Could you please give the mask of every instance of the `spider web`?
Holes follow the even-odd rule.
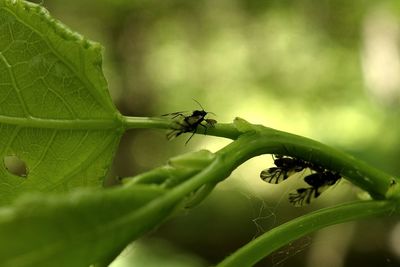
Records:
[[[270,190],[277,190],[280,192],[277,198],[266,199],[260,196],[250,189],[250,184],[244,185],[249,190],[240,190],[241,194],[247,199],[251,208],[253,216],[250,219],[255,226],[255,230],[252,240],[267,232],[280,224],[279,219],[279,211],[292,207],[288,203],[288,194],[297,188],[302,181],[302,178],[309,172],[303,171],[293,175],[288,182],[285,182],[286,186],[278,185],[270,185],[266,184],[266,186],[275,187],[275,189]],[[291,242],[281,249],[273,253],[261,261],[255,266],[266,266],[281,267],[290,259],[303,252],[312,245],[312,239],[309,235],[298,240]]]

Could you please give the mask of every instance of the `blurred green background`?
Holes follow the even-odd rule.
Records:
[[[355,0],[320,1],[174,0],[68,0],[44,0],[44,4],[54,16],[72,28],[104,46],[104,69],[113,99],[122,114],[136,116],[154,116],[175,111],[199,109],[192,98],[201,102],[205,109],[216,114],[214,118],[220,122],[231,122],[236,115],[252,122],[310,137],[346,151],[394,175],[400,175],[399,111],[400,95],[400,2]],[[267,155],[250,161],[233,173],[232,177],[220,184],[207,200],[196,208],[174,218],[127,249],[112,266],[208,266],[216,263],[253,238],[271,228],[311,210],[357,198],[358,190],[344,182],[329,191],[309,207],[299,209],[288,205],[287,193],[297,187],[290,181],[285,185],[269,185],[259,180],[259,172],[271,165],[271,157]],[[334,226],[293,243],[264,260],[256,266],[342,267],[347,266],[400,266],[400,226],[395,218]],[[129,132],[122,140],[112,171],[113,176],[130,176],[164,163],[170,157],[183,152],[205,148],[216,151],[230,141],[221,138],[196,136],[185,146],[185,136],[167,143],[164,130],[138,130]]]

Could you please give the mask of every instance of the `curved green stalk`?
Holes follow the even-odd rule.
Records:
[[[313,140],[300,136],[257,125],[253,125],[241,119],[236,119],[233,124],[216,124],[214,128],[210,126],[206,134],[210,135],[230,138],[234,141],[219,151],[215,153],[215,158],[209,166],[178,186],[171,189],[170,194],[161,197],[151,203],[151,209],[144,209],[143,213],[164,209],[167,203],[175,203],[197,189],[206,184],[212,186],[229,176],[232,171],[248,159],[263,154],[283,154],[300,158],[339,172],[350,181],[366,191],[373,197],[377,199],[391,198],[395,199],[399,197],[399,186],[396,178],[370,166],[345,153]],[[327,226],[348,221],[398,212],[396,199],[389,201],[373,201],[359,202],[321,210],[304,216],[287,223],[272,230],[261,237],[251,242],[221,263],[218,267],[243,266],[250,266],[277,249],[302,236]],[[140,119],[130,125],[132,129],[140,126],[162,128],[169,128],[168,119],[159,118],[155,119],[151,118],[149,125],[141,124]]]
[[[256,132],[248,132],[239,136],[238,139],[228,145],[219,151],[215,153],[215,157],[209,165],[192,177],[178,186],[171,189],[165,197],[161,196],[152,203],[154,209],[162,209],[166,203],[174,204],[175,203],[197,189],[206,184],[214,184],[224,179],[229,176],[231,172],[244,162],[253,157],[265,153],[283,153],[285,148],[282,144],[290,143],[295,148],[302,148],[300,136],[285,136],[285,142],[277,138],[268,138],[263,134]],[[311,141],[321,146],[319,152],[322,155],[328,154],[329,156],[330,151],[320,144],[314,141]],[[361,180],[360,184],[369,192],[376,192],[370,188],[371,185],[369,181],[363,183]],[[380,172],[381,180],[377,180],[377,184],[391,178],[391,176]],[[350,180],[352,181],[360,178],[354,175]],[[360,171],[368,173],[369,169]],[[333,160],[342,160],[336,158]]]
[[[208,130],[207,135],[222,136],[235,140],[215,154],[215,158],[203,169],[189,179],[170,189],[169,193],[161,196],[133,215],[142,218],[151,218],[169,209],[205,184],[212,188],[215,184],[229,176],[232,171],[248,159],[261,154],[284,154],[298,157],[340,172],[349,180],[367,191],[376,198],[384,198],[388,196],[388,190],[394,187],[398,188],[397,183],[393,183],[393,177],[370,166],[342,152],[310,139],[261,126],[250,124],[243,120],[237,118],[233,124],[218,124]],[[249,266],[278,248],[303,235],[330,225],[347,221],[397,212],[397,201],[372,201],[349,204],[312,213],[279,227],[246,246],[223,262],[221,266]],[[149,122],[142,123],[141,119],[134,119],[126,120],[130,123],[128,128],[150,127],[159,128],[168,128],[170,120],[161,118],[150,118]],[[151,225],[143,226],[149,229]],[[152,176],[148,179],[153,180]]]
[[[218,123],[213,127],[209,127],[206,134],[209,135],[229,138],[234,140],[246,133],[253,132],[255,135],[247,141],[245,147],[233,152],[236,153],[246,153],[245,160],[258,155],[265,154],[282,154],[296,157],[339,172],[350,181],[361,188],[367,191],[373,198],[382,199],[393,197],[398,197],[400,188],[396,178],[365,163],[343,152],[325,145],[316,141],[300,136],[284,132],[259,125],[253,125],[241,119],[237,118],[233,124]],[[139,128],[157,128],[170,129],[172,121],[167,118],[159,117],[147,118],[125,117],[125,124],[128,129]],[[197,134],[204,134],[201,130]]]
[[[250,242],[222,261],[217,267],[235,267],[239,266],[243,267],[252,266],[257,262],[288,243],[313,232],[328,226],[355,220],[363,219],[378,216],[399,215],[398,201],[360,201],[358,202],[350,203],[330,208],[322,209],[305,215],[288,222],[277,227]]]

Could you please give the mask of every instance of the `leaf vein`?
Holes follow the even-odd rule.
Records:
[[[48,140],[48,141],[45,146],[43,151],[39,157],[38,156],[37,163],[29,170],[32,172],[39,166],[43,159],[46,155],[52,144],[56,136],[57,132],[58,131],[54,130],[51,136]]]
[[[65,65],[85,86],[88,90],[95,101],[103,108],[106,104],[114,113],[114,108],[104,101],[104,97],[103,97],[97,93],[100,89],[96,89],[93,84],[82,76],[82,73],[77,70],[71,62],[64,57],[59,54],[59,53],[44,35],[44,34],[37,30],[29,24],[21,19],[14,11],[6,7],[0,7],[0,8],[13,15],[16,21],[17,21],[28,28],[33,32],[34,32],[44,41],[47,46],[58,59],[65,64]],[[82,47],[78,50],[81,51]]]
[[[74,166],[71,171],[64,176],[58,181],[53,183],[53,184],[47,186],[44,190],[47,191],[52,191],[58,187],[59,186],[63,184],[65,185],[65,182],[72,177],[85,170],[99,157],[101,156],[111,143],[115,142],[115,138],[111,135],[107,137],[109,138],[104,138],[102,144],[96,148],[97,149],[91,152],[85,160],[80,161],[78,165]]]
[[[20,88],[18,86],[14,72],[13,73],[12,67],[9,63],[7,59],[4,55],[4,54],[0,52],[0,59],[3,61],[7,68],[12,81],[12,84],[15,91],[17,95],[19,101],[21,105],[23,110],[27,117],[32,117],[29,113],[28,109],[24,100],[21,94]]]

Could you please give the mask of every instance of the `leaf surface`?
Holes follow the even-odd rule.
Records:
[[[0,208],[0,238],[8,242],[0,242],[0,267],[6,267],[61,267],[87,267],[91,264],[98,264],[104,266],[114,259],[129,243],[161,223],[180,208],[187,207],[186,203],[196,201],[196,197],[206,183],[203,172],[215,159],[215,155],[205,150],[186,154],[172,159],[165,165],[134,177],[129,178],[122,186],[99,190],[85,188],[62,194],[32,194],[24,195],[11,205]]]
[[[160,187],[152,185],[136,185],[132,187],[124,187],[102,190],[81,189],[64,195],[56,194],[52,195],[38,194],[24,196],[11,206],[0,208],[0,237],[8,242],[0,242],[0,266],[5,267],[72,267],[87,267],[91,264],[110,260],[114,257],[129,243],[147,230],[162,222],[169,214],[174,206],[163,204],[163,210],[151,209],[151,201],[165,194],[165,190]]]
[[[0,204],[9,202],[22,192],[31,191],[65,191],[78,186],[99,185],[108,168],[123,130],[122,117],[115,108],[108,93],[107,86],[101,67],[101,46],[85,39],[49,16],[48,12],[41,6],[23,1],[0,0],[0,161],[9,156],[16,156],[27,165],[27,177],[20,177],[9,172],[5,164],[0,164]]]

